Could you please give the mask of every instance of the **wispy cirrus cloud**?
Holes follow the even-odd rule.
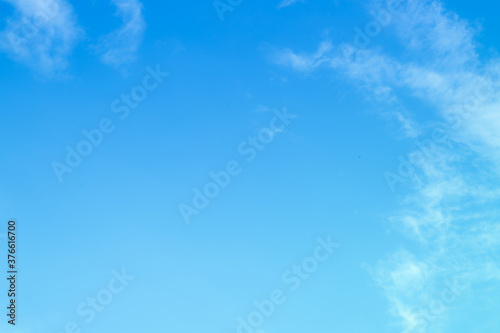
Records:
[[[346,54],[346,44],[324,48],[332,42],[323,42],[315,53],[309,54],[286,49],[275,53],[273,58],[276,63],[303,73],[316,70],[331,70],[339,73],[385,109],[383,113],[389,113],[400,119],[401,125],[409,138],[423,140],[436,125],[443,129],[446,142],[436,146],[422,159],[413,174],[415,181],[412,187],[400,202],[401,208],[389,218],[390,224],[413,241],[412,250],[399,249],[389,258],[370,269],[374,279],[384,292],[398,326],[406,333],[436,331],[444,329],[459,302],[473,302],[492,293],[484,287],[485,283],[500,284],[500,267],[496,254],[500,249],[499,235],[500,227],[500,133],[500,59],[494,57],[482,62],[478,56],[478,46],[475,40],[477,27],[446,9],[440,1],[402,1],[391,14],[386,33],[392,33],[406,52],[402,53],[381,46],[360,48]],[[403,102],[406,95],[422,100],[429,107],[425,110]],[[438,121],[418,121],[420,112],[433,112]],[[377,0],[373,4],[374,12],[388,6]],[[455,290],[454,297],[445,297],[451,290]]]
[[[317,68],[330,59],[326,56],[333,48],[332,44],[328,41],[327,41],[320,44],[316,52],[312,54],[296,54],[290,49],[278,50],[272,55],[272,59],[277,63],[284,66],[288,66],[298,71],[302,72],[306,72],[311,71]]]
[[[303,2],[306,0],[284,0],[278,5],[278,9],[279,9],[291,6],[298,2]]]
[[[347,75],[349,79],[356,82],[361,89],[370,91],[374,97],[384,101],[385,104],[389,103],[393,107],[380,112],[386,117],[396,120],[401,126],[404,136],[415,138],[419,132],[418,126],[392,92],[394,88],[384,82],[389,81],[393,81],[396,76],[397,63],[392,60],[385,57],[372,50],[358,50],[356,58],[346,58],[339,47],[335,48],[330,41],[325,41],[320,44],[315,52],[311,53],[296,53],[290,49],[286,49],[275,51],[271,56],[272,61],[281,66],[289,67],[301,73],[308,73],[321,68],[333,70],[337,70]]]
[[[101,61],[106,64],[114,67],[118,67],[133,62],[136,58],[136,54],[142,42],[146,27],[146,23],[143,14],[143,4],[138,0],[112,0],[112,2],[117,8],[117,15],[121,17],[123,22],[122,26],[109,34],[101,38],[96,48],[98,53],[101,54]]]
[[[66,0],[2,0],[13,6],[15,10],[13,17],[9,18],[5,29],[0,32],[0,49],[14,59],[28,66],[44,76],[51,76],[60,73],[67,68],[69,64],[68,59],[82,34],[82,30],[78,25],[71,5]]]

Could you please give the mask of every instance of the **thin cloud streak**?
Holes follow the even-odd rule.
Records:
[[[279,9],[291,6],[298,2],[304,2],[304,0],[284,0],[278,5],[278,9]]]
[[[101,39],[97,47],[98,53],[101,53],[101,61],[106,64],[114,67],[118,67],[132,62],[136,60],[138,50],[143,40],[146,24],[143,14],[143,4],[137,0],[112,0],[113,4],[117,7],[117,15],[121,17],[123,22],[122,26]]]

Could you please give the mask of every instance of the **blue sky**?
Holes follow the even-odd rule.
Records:
[[[14,218],[18,225],[19,293],[17,327],[0,322],[2,332],[38,333],[167,331],[228,333],[493,332],[499,328],[500,236],[499,209],[500,122],[499,105],[500,73],[498,23],[495,5],[485,1],[272,1],[173,2],[125,0],[83,2],[0,0],[0,60],[1,122],[0,243],[5,252],[7,221]]]

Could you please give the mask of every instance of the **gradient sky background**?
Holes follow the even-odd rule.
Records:
[[[57,15],[41,28],[36,36],[15,48],[8,41],[8,33],[19,31],[18,22],[33,16],[44,1],[5,0],[0,2],[1,149],[0,218],[3,233],[9,218],[18,220],[19,272],[18,326],[11,328],[2,310],[1,332],[62,333],[70,320],[80,323],[82,332],[237,332],[237,319],[254,311],[253,301],[266,299],[274,288],[287,289],[281,274],[313,253],[317,238],[330,236],[342,246],[294,293],[287,292],[287,299],[256,333],[494,332],[500,328],[499,204],[500,120],[498,90],[500,86],[499,25],[496,5],[486,1],[405,1],[391,13],[390,22],[349,58],[342,51],[346,45],[356,45],[356,27],[363,29],[388,8],[385,1],[243,1],[220,19],[211,1],[174,1],[122,0],[61,3]],[[209,172],[223,170],[230,159],[240,161],[243,170],[189,225],[184,222],[177,206],[191,202],[194,188],[202,188],[210,179]],[[116,128],[60,183],[51,166],[54,161],[64,163],[67,145],[74,148],[84,137],[81,131],[95,129],[103,118],[111,118]],[[76,313],[77,306],[106,287],[114,269],[124,269],[136,278],[88,325]],[[269,125],[273,112],[285,108],[296,117],[250,164],[236,151],[239,144]],[[141,83],[150,66],[170,74],[124,121],[111,111],[112,102]],[[447,138],[445,142],[434,142],[434,151],[392,190],[386,181],[387,171],[397,175],[401,160],[419,149],[418,142],[429,140],[437,127]],[[433,308],[449,281],[456,280],[464,287],[458,298],[440,310]],[[488,91],[463,122],[462,106],[479,90]],[[425,310],[432,313],[426,329],[417,328]],[[2,305],[8,300],[0,290]]]

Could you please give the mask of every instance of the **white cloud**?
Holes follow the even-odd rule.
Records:
[[[345,74],[349,79],[358,83],[360,88],[367,92],[372,93],[374,97],[385,100],[383,102],[392,104],[392,109],[383,111],[383,115],[395,120],[402,125],[402,130],[405,136],[413,138],[417,136],[419,132],[418,127],[414,121],[399,102],[393,93],[393,87],[383,82],[397,82],[397,74],[400,66],[397,62],[382,55],[377,51],[365,49],[357,50],[356,57],[346,57],[340,48],[335,49],[331,42],[325,41],[319,45],[318,50],[311,54],[301,53],[299,54],[290,49],[286,49],[275,52],[272,56],[273,62],[281,66],[290,67],[298,72],[307,73],[322,68],[327,68],[337,70]]]
[[[402,249],[387,261],[381,263],[373,273],[374,278],[385,293],[393,314],[404,332],[424,332],[426,327],[432,325],[432,331],[437,331],[446,325],[446,321],[458,299],[447,305],[430,319],[424,315],[435,302],[439,302],[445,281],[460,281],[463,288],[474,288],[478,295],[487,294],[482,288],[484,282],[500,282],[500,268],[494,253],[500,250],[499,232],[500,228],[500,176],[500,58],[482,62],[478,58],[475,37],[476,28],[455,14],[445,10],[440,1],[407,1],[408,6],[392,13],[391,23],[384,28],[396,35],[405,53],[373,47],[376,43],[372,40],[372,47],[358,48],[342,45],[326,49],[320,54],[306,55],[287,50],[274,59],[278,63],[301,72],[323,69],[341,73],[368,98],[380,102],[397,119],[408,136],[423,140],[428,139],[430,130],[440,126],[447,138],[445,142],[435,143],[431,153],[415,169],[412,176],[413,186],[401,202],[401,210],[390,219],[391,225],[415,242],[417,256]],[[422,105],[416,110],[401,101],[407,96],[418,98],[427,106],[426,112],[433,112],[438,121],[417,122]],[[380,9],[384,7],[378,2],[374,7]],[[468,300],[475,298],[469,293]]]
[[[325,42],[320,44],[317,51],[313,54],[308,55],[304,54],[299,55],[294,53],[292,50],[288,49],[276,52],[272,57],[274,62],[280,65],[285,66],[290,66],[295,70],[303,72],[307,72],[315,69],[321,65],[328,61],[327,53],[332,50],[333,46],[330,42]]]
[[[304,0],[283,0],[278,6],[279,9],[283,8],[288,7],[298,2],[304,2]]]
[[[61,72],[68,67],[68,59],[82,33],[76,22],[72,6],[65,0],[4,0],[15,8],[15,15],[7,20],[6,28],[0,34],[0,49],[5,52],[11,57],[34,69],[42,75],[50,76]]]
[[[97,49],[101,56],[101,60],[106,64],[116,67],[132,62],[136,59],[136,54],[142,42],[146,28],[146,24],[143,15],[143,4],[138,0],[112,0],[113,4],[117,7],[117,15],[121,16],[123,23],[121,27],[101,39]]]

